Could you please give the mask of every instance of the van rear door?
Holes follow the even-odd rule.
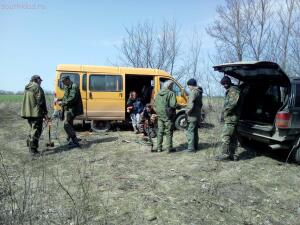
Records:
[[[109,74],[89,73],[87,75],[88,90],[87,99],[87,113],[88,119],[93,120],[125,120],[125,105],[124,82],[124,75]]]

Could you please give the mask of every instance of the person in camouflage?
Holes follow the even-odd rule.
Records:
[[[162,151],[163,137],[165,133],[166,139],[166,150],[169,152],[174,152],[172,140],[173,134],[173,123],[174,117],[176,113],[176,98],[175,94],[172,90],[173,86],[173,81],[169,80],[164,83],[164,84],[163,88],[159,91],[155,98],[154,103],[154,108],[158,117],[158,123],[157,142],[157,146],[151,151],[155,152],[158,151]]]
[[[64,76],[60,79],[64,85],[64,94],[63,98],[58,100],[58,104],[63,108],[64,116],[64,129],[67,134],[67,139],[69,142],[69,146],[72,147],[80,147],[79,141],[77,137],[76,138],[76,133],[74,128],[73,126],[73,122],[76,116],[83,114],[83,106],[79,87],[74,83],[70,80],[69,76]]]
[[[49,120],[47,116],[48,112],[46,104],[45,94],[41,86],[42,79],[39,75],[35,75],[31,77],[30,83],[25,86],[23,101],[21,112],[21,117],[27,120],[29,124],[30,128],[30,133],[27,140],[27,145],[29,148],[29,152],[33,155],[39,154],[38,148],[39,146],[39,139],[41,135],[43,128],[43,119]]]
[[[198,144],[199,140],[198,133],[198,125],[200,121],[201,117],[202,99],[202,95],[203,91],[202,88],[197,86],[197,84],[196,80],[192,78],[192,79],[188,80],[187,84],[190,90],[191,91],[188,99],[188,103],[186,108],[187,120],[187,127],[186,134],[188,143],[188,147],[187,151],[190,152],[196,152],[197,149],[198,151]]]
[[[237,161],[238,157],[235,152],[237,145],[237,125],[239,118],[240,111],[239,107],[240,103],[240,91],[238,87],[232,84],[231,80],[228,76],[224,76],[221,81],[221,85],[226,89],[226,92],[224,102],[223,112],[224,124],[222,132],[221,141],[221,147],[222,154],[216,157],[216,160],[220,161],[225,160],[232,160]]]
[[[139,132],[144,134],[144,136],[151,136],[151,138],[155,138],[156,136],[156,132],[157,116],[154,111],[151,104],[148,103],[143,110],[140,117],[139,128]]]

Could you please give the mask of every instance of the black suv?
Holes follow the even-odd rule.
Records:
[[[300,163],[300,84],[300,77],[288,77],[284,71],[274,62],[261,61],[257,62],[241,62],[231,63],[214,66],[214,70],[221,72],[238,80],[241,93],[240,99],[241,101],[241,113],[238,128],[238,134],[241,145],[252,140],[266,144],[273,149],[290,149],[294,160],[298,163]]]

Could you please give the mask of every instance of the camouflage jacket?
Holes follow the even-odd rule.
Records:
[[[63,110],[71,111],[73,114],[75,116],[83,114],[83,106],[80,92],[79,88],[75,83],[71,83],[71,85],[69,86],[65,86],[64,91],[64,95],[62,99],[62,107],[65,109]]]
[[[188,102],[186,108],[186,112],[188,116],[188,120],[191,121],[195,121],[200,120],[201,116],[202,100],[202,96],[203,90],[201,87],[197,87],[193,89],[192,89],[188,99]]]
[[[34,82],[31,82],[25,86],[23,101],[21,112],[21,116],[24,118],[41,118],[48,114],[46,103],[45,95],[43,90],[38,84]]]
[[[169,90],[170,89],[163,89],[159,91],[155,98],[154,103],[154,108],[158,117],[158,119],[164,120],[168,120],[169,118],[167,114],[167,108],[169,107],[174,109],[175,112],[176,104],[176,97],[174,92]]]
[[[239,111],[240,89],[236,86],[231,86],[226,92],[224,101],[223,114],[224,119],[225,123],[235,123],[238,121],[240,112]]]

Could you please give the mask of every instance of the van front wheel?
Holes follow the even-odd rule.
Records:
[[[180,114],[180,116],[179,114],[175,120],[175,128],[178,130],[185,130],[187,126],[187,119],[185,114]]]

